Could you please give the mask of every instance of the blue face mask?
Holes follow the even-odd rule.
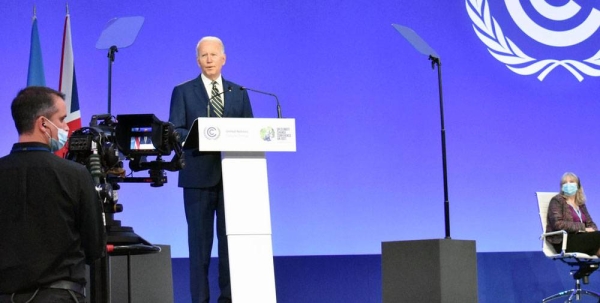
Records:
[[[58,128],[55,124],[50,121],[50,120],[46,119],[49,123],[53,125],[57,130],[58,140],[53,138],[48,133],[48,135],[50,139],[50,143],[49,144],[51,152],[55,152],[61,149],[66,143],[68,139],[68,132],[63,129]]]
[[[563,193],[567,196],[571,196],[575,195],[578,189],[577,184],[575,183],[566,183],[562,185],[562,189]]]

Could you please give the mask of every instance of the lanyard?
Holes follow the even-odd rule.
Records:
[[[50,152],[50,149],[46,147],[42,147],[37,146],[33,147],[16,147],[11,150],[11,153],[15,152],[19,152],[36,151],[45,151]]]
[[[581,223],[583,223],[582,217],[580,209],[577,209],[573,206],[569,204],[571,207],[575,212],[579,218]]]

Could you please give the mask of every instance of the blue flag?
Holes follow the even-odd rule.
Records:
[[[37,19],[34,15],[33,20],[31,39],[30,54],[28,72],[27,82],[27,86],[46,86],[42,55],[37,23]]]

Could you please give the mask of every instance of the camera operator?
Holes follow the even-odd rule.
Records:
[[[100,258],[105,254],[106,237],[102,220],[102,208],[90,174],[83,165],[61,158],[51,153],[63,147],[67,139],[66,106],[62,93],[44,87],[29,87],[20,91],[12,103],[11,110],[19,138],[8,155],[0,159],[0,266],[0,303],[17,302],[85,302],[86,271],[85,264]]]

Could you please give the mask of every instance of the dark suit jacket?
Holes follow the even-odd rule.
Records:
[[[199,117],[207,117],[207,108],[209,97],[200,76],[196,78],[176,86],[173,90],[171,99],[169,120],[174,126],[182,141],[185,139],[194,120]],[[214,186],[218,184],[221,178],[221,154],[218,152],[202,152],[192,149],[184,149],[185,168],[179,171],[179,177],[178,186],[186,188],[202,188]],[[223,89],[227,90],[230,86],[232,90],[223,94],[225,106],[224,111],[224,117],[253,117],[252,110],[247,91],[241,90],[240,86],[223,78]]]

